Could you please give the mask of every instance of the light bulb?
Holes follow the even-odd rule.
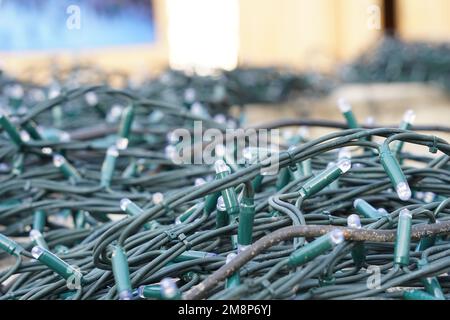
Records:
[[[216,163],[215,161],[214,166],[216,173],[228,172],[229,174],[231,171],[230,169],[223,160],[219,159],[220,160],[216,160]]]
[[[64,157],[63,156],[59,154],[55,154],[53,157],[53,164],[58,168],[62,166],[65,162],[66,161]]]
[[[122,198],[124,199],[121,199],[120,203],[120,207],[122,211],[126,211],[126,210],[128,206],[131,202],[131,200],[127,198]]]
[[[344,237],[344,232],[339,229],[335,229],[331,232],[330,237],[331,242],[335,245],[337,245],[343,242],[345,238]]]
[[[402,201],[406,201],[410,199],[411,197],[411,191],[409,186],[407,182],[399,182],[396,187],[396,191],[398,195],[398,196]]]
[[[347,219],[347,225],[350,227],[355,228],[359,228],[363,227],[361,225],[360,217],[356,214],[351,214]]]
[[[404,113],[403,120],[406,123],[411,124],[415,121],[416,115],[414,111],[410,109]]]
[[[90,106],[94,106],[98,104],[98,98],[96,93],[92,91],[85,93],[85,99],[88,105]]]
[[[155,205],[161,204],[164,200],[164,196],[161,192],[157,192],[152,195],[152,200]]]
[[[337,165],[342,172],[343,173],[345,173],[351,169],[351,160],[349,159],[341,159],[337,164]]]
[[[44,252],[44,251],[41,247],[37,246],[34,246],[31,251],[31,253],[34,259],[38,259]]]
[[[337,102],[338,107],[341,112],[343,113],[351,111],[352,109],[351,105],[343,98],[339,98]]]

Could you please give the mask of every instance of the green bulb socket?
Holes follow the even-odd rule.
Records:
[[[351,255],[356,267],[360,268],[364,265],[366,258],[366,252],[364,244],[361,242],[355,242],[351,251]],[[355,214],[351,214],[347,219],[347,223],[348,227],[360,229],[362,228],[361,222],[359,216]]]
[[[23,141],[18,130],[17,129],[12,123],[9,118],[5,113],[1,112],[0,113],[0,125],[6,132],[9,136],[11,140],[15,145],[19,147],[23,145]]]
[[[37,128],[36,124],[31,120],[29,120],[22,126],[32,139],[37,140],[42,140],[42,137]]]
[[[238,247],[239,251],[244,250],[250,245],[252,244],[253,228],[255,213],[255,207],[253,203],[250,204],[246,201],[242,201],[241,208],[239,215],[238,234]]]
[[[71,178],[76,181],[80,181],[81,180],[81,176],[78,172],[62,155],[58,154],[54,154],[53,157],[53,163],[55,167],[59,169],[62,174],[67,178]]]
[[[132,296],[132,292],[131,283],[128,264],[126,255],[124,250],[121,246],[117,246],[113,248],[111,259],[113,272],[117,290],[120,300],[131,300]]]
[[[217,199],[216,212],[216,228],[220,228],[228,225],[229,223],[229,217],[227,213],[224,201],[222,196],[221,196]]]
[[[148,298],[161,300],[163,298],[160,285],[143,285],[138,288],[138,293],[139,297],[144,298],[142,299]]]
[[[380,152],[380,161],[385,171],[388,175],[391,181],[392,185],[396,191],[400,200],[406,201],[410,199],[412,194],[409,185],[405,176],[398,161],[386,145],[382,145]]]
[[[81,272],[74,267],[70,265],[51,252],[39,246],[32,247],[31,253],[34,258],[52,270],[63,278],[67,280],[72,277],[80,280],[81,284],[83,280]]]
[[[241,281],[240,280],[239,270],[231,275],[226,279],[226,288],[231,288],[239,286]],[[232,261],[237,255],[236,253],[231,253],[227,255],[226,259],[226,263],[228,263]]]
[[[351,167],[351,159],[343,159],[335,165],[322,171],[316,176],[311,178],[307,181],[305,183],[300,190],[300,195],[304,198],[311,196],[317,193],[348,171]]]
[[[101,176],[100,185],[103,187],[110,187],[115,168],[115,164],[117,159],[119,155],[119,153],[116,147],[112,146],[107,149],[107,150],[104,162],[103,162],[101,170]]]
[[[359,126],[355,117],[353,113],[351,105],[345,100],[345,99],[341,98],[338,101],[338,106],[340,110],[346,121],[348,128],[353,129],[359,128]]]
[[[119,124],[118,136],[124,138],[129,138],[130,133],[134,117],[134,106],[132,105],[128,105],[122,112],[120,126]]]
[[[412,215],[408,209],[403,209],[399,215],[397,229],[394,251],[394,264],[402,266],[407,266],[409,263],[410,243],[411,239],[411,235]]]
[[[0,233],[0,249],[1,249],[10,255],[13,255],[18,256],[23,250],[23,248],[17,243],[13,240],[6,236]]]
[[[378,220],[386,216],[386,211],[378,209],[375,208],[366,201],[362,199],[358,198],[353,203],[353,205],[357,212],[366,218],[374,219]]]
[[[235,190],[233,187],[224,189],[220,192],[224,200],[225,205],[227,209],[227,213],[232,217],[238,215],[240,209],[239,204]],[[214,165],[217,179],[222,179],[226,177],[230,174],[230,169],[223,160],[217,160]]]
[[[288,266],[294,267],[302,265],[325,253],[326,252],[344,241],[344,235],[342,231],[338,229],[332,231],[303,246],[291,254],[288,259]]]
[[[33,229],[43,232],[45,227],[46,221],[46,214],[44,210],[35,210],[33,214]]]
[[[288,168],[281,168],[278,174],[277,180],[276,183],[276,189],[279,190],[280,190],[288,184],[290,180],[290,172]]]
[[[406,300],[441,300],[439,299],[438,299],[432,295],[425,292],[421,290],[409,290],[403,292],[403,298]]]
[[[128,214],[130,216],[136,216],[140,215],[144,213],[143,209],[141,208],[135,203],[129,199],[125,198],[120,201],[120,206],[121,210]],[[154,221],[146,223],[143,226],[145,230],[152,230],[156,228],[161,225],[158,222]]]
[[[192,206],[183,213],[176,218],[175,220],[175,224],[179,224],[183,223],[197,210],[198,206],[197,204]]]

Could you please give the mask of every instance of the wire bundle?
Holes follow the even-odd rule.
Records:
[[[276,175],[265,175],[264,170],[274,155],[261,159],[245,152],[245,162],[233,164],[226,155],[217,152],[215,166],[174,164],[170,155],[182,143],[172,139],[169,133],[178,128],[193,129],[193,121],[201,121],[205,127],[225,131],[229,123],[215,120],[205,112],[193,112],[190,105],[180,105],[143,98],[130,91],[114,90],[100,85],[61,91],[22,113],[9,109],[1,115],[0,160],[2,164],[0,192],[1,257],[14,256],[15,262],[0,273],[0,299],[344,299],[368,298],[443,299],[448,297],[449,282],[446,273],[450,267],[449,218],[449,144],[439,137],[412,132],[411,116],[406,116],[400,128],[360,129],[348,104],[341,100],[339,105],[346,120],[345,128],[315,139],[309,139],[297,132],[286,138],[284,149],[276,153],[280,169]],[[428,148],[429,154],[403,153],[404,143]],[[283,125],[279,123],[262,126],[273,128]],[[304,121],[304,125],[315,125],[319,123]]]

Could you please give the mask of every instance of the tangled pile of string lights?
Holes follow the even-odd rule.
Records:
[[[42,98],[33,87],[18,88],[16,84],[11,86],[0,116],[0,261],[11,262],[0,273],[0,299],[188,299],[445,299],[449,297],[450,280],[447,274],[450,267],[449,144],[438,136],[419,133],[425,130],[449,132],[450,128],[443,126],[414,126],[414,112],[408,111],[399,125],[386,127],[360,126],[349,104],[342,99],[338,103],[345,122],[301,119],[272,122],[253,128],[322,127],[334,128],[334,132],[314,139],[292,129],[277,153],[261,158],[245,151],[245,161],[238,164],[230,163],[227,155],[218,153],[214,165],[175,164],[169,156],[180,142],[170,139],[170,133],[177,128],[192,128],[193,121],[202,121],[204,127],[222,129],[244,125],[228,114],[212,113],[211,103],[204,99],[199,103],[195,86],[190,86],[181,104],[148,98],[140,91],[112,89],[106,86],[83,86],[72,89],[39,88],[49,93],[49,98]],[[276,155],[280,169],[276,175],[266,175],[264,169]],[[421,153],[404,152],[404,144],[415,145],[425,151]]]

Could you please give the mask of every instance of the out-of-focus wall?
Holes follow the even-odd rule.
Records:
[[[403,38],[407,40],[449,41],[450,41],[450,1],[446,0],[397,0],[398,22],[398,34]]]
[[[255,65],[259,66],[276,65],[304,69],[331,70],[338,63],[352,59],[383,35],[383,0],[239,0],[239,47],[238,60],[241,65]],[[20,75],[31,66],[37,67],[49,65],[49,55],[62,65],[69,65],[75,62],[90,62],[102,68],[136,74],[150,72],[157,72],[169,65],[168,26],[167,0],[153,0],[156,31],[156,40],[154,44],[84,50],[73,52],[64,51],[56,52],[26,52],[0,53],[0,66],[16,75]],[[398,35],[408,40],[450,40],[450,0],[396,0]],[[380,29],[370,27],[377,19],[378,10]]]
[[[294,66],[300,68],[330,68],[338,61],[347,60],[354,57],[382,34],[382,30],[372,29],[368,25],[375,17],[372,8],[378,8],[380,14],[382,10],[382,0],[280,0],[276,1],[266,0],[240,0],[240,63],[249,64],[265,65],[269,64]],[[382,27],[382,15],[378,15],[380,19],[380,24]]]

